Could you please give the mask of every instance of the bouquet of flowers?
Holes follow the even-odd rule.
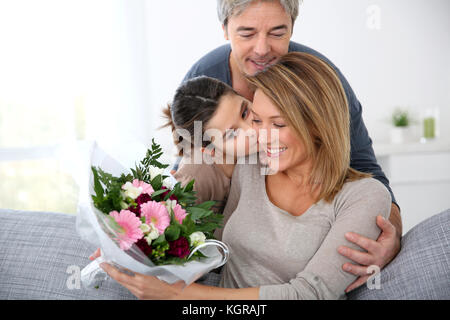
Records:
[[[82,281],[88,287],[96,286],[107,277],[98,264],[104,261],[138,272],[155,276],[170,283],[182,280],[188,285],[205,273],[224,264],[228,257],[228,250],[225,244],[214,239],[214,229],[221,227],[223,216],[212,211],[213,201],[209,201],[196,205],[195,190],[193,192],[194,180],[183,187],[178,181],[174,186],[170,176],[163,173],[168,166],[158,161],[162,154],[162,148],[152,140],[151,149],[147,150],[146,157],[129,172],[121,168],[119,164],[105,154],[95,144],[91,162],[90,201],[80,204],[77,219],[77,228],[82,238],[100,247],[103,255],[82,271]],[[97,162],[102,159],[100,167],[91,164]],[[217,248],[222,249],[220,253]]]

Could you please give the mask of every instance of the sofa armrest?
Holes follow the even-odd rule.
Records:
[[[380,272],[380,288],[369,290],[365,284],[347,295],[349,299],[378,300],[450,300],[450,210],[447,210],[424,221],[413,228],[402,239],[402,247],[400,252],[394,260]]]

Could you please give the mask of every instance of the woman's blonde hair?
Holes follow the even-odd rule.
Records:
[[[339,78],[333,68],[323,61],[312,54],[295,52],[283,56],[278,62],[267,69],[253,76],[247,76],[249,82],[271,99],[287,122],[304,144],[307,154],[312,161],[312,170],[308,182],[313,188],[319,186],[320,190],[317,201],[324,199],[328,202],[332,201],[334,197],[342,188],[346,181],[351,181],[372,176],[369,174],[363,173],[350,168],[350,117],[346,95]]]

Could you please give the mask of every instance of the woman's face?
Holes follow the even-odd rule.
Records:
[[[307,157],[304,145],[287,122],[282,116],[277,106],[258,88],[255,93],[252,107],[253,123],[253,127],[256,131],[258,135],[259,149],[266,154],[270,168],[275,171],[284,171],[295,168],[304,164]]]
[[[223,96],[220,100],[219,105],[215,113],[211,119],[207,124],[205,128],[205,134],[212,137],[213,144],[216,151],[216,156],[218,150],[228,158],[233,159],[251,154],[256,153],[258,145],[256,134],[252,127],[251,102],[238,94],[230,93]]]

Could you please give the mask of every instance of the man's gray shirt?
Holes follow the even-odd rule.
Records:
[[[323,55],[308,47],[291,41],[289,47],[289,52],[305,52],[316,56],[329,64],[337,73],[345,90],[348,101],[351,120],[350,124],[351,146],[351,167],[362,172],[372,173],[373,177],[383,183],[389,191],[393,202],[397,204],[393,193],[389,185],[389,181],[378,164],[372,146],[372,142],[362,118],[362,108],[360,104],[348,82],[337,67]],[[232,86],[229,58],[231,51],[231,46],[227,44],[215,49],[207,54],[190,68],[183,81],[199,76],[208,76],[222,81]]]

